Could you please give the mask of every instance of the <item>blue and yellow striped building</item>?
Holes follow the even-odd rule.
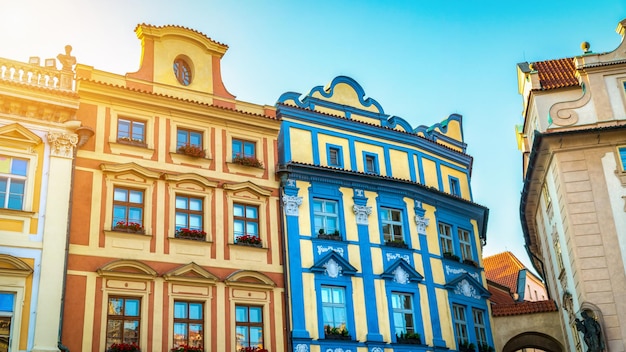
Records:
[[[288,328],[293,351],[358,351],[365,352],[460,350],[470,344],[479,352],[493,344],[481,249],[486,237],[488,209],[473,202],[470,184],[472,157],[465,153],[461,116],[454,114],[436,125],[412,127],[402,118],[386,114],[378,102],[366,96],[361,86],[350,78],[339,75],[328,85],[315,87],[306,95],[290,92],[283,94],[277,103],[277,115],[282,124],[278,143],[286,258]]]

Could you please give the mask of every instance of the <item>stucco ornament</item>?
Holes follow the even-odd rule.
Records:
[[[305,344],[297,344],[295,350],[297,352],[309,352],[309,349],[307,345]]]
[[[476,292],[475,288],[466,280],[463,280],[457,284],[457,286],[454,291],[457,294],[462,294],[467,297],[470,297],[476,299],[481,299],[480,295]]]
[[[478,273],[472,272],[468,272],[467,270],[459,268],[454,268],[448,265],[447,264],[445,268],[447,276],[448,275],[453,274],[460,274],[467,273],[476,280],[480,282],[480,277]]]
[[[344,350],[343,348],[328,348],[324,351],[327,352],[351,352],[351,350],[349,349]]]
[[[298,216],[298,209],[299,207],[302,203],[302,197],[296,196],[284,195],[282,200],[284,204],[285,214],[289,216]]]
[[[341,275],[342,268],[336,261],[331,258],[323,265],[326,270],[326,274],[330,277],[332,278],[336,278]]]
[[[415,215],[415,221],[417,225],[417,230],[419,234],[426,234],[426,229],[429,225],[430,219],[423,216],[417,215]]]
[[[394,281],[398,283],[403,285],[408,283],[409,281],[409,276],[407,272],[401,267],[400,266],[395,269],[393,273],[394,275]]]
[[[404,261],[410,264],[410,260],[409,255],[403,255],[396,253],[386,253],[386,257],[387,261],[391,261],[400,258],[404,260]]]
[[[383,349],[379,347],[373,347],[371,350],[371,352],[383,352]]]
[[[320,255],[323,253],[330,252],[328,251],[333,251],[339,254],[343,257],[344,256],[344,252],[343,248],[337,248],[330,246],[325,247],[320,245],[318,245],[317,248],[318,255]]]
[[[356,216],[356,221],[357,225],[368,225],[368,217],[371,213],[372,211],[372,207],[370,206],[366,206],[356,205],[357,204],[353,205],[353,211]]]
[[[50,144],[51,150],[52,155],[71,158],[73,155],[73,151],[77,144],[78,140],[78,136],[74,134],[70,134],[57,132],[48,132],[47,137]]]

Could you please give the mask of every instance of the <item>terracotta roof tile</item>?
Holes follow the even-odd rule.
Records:
[[[563,59],[551,60],[532,63],[532,68],[538,72],[541,89],[546,90],[567,87],[580,85],[576,75],[576,71],[573,58],[565,58]]]
[[[555,301],[551,300],[546,300],[542,301],[537,301],[531,302],[527,301],[510,304],[492,304],[492,314],[494,317],[519,315],[528,314],[538,313],[553,312],[557,311],[557,307]]]
[[[489,280],[487,280],[487,284],[488,290],[491,294],[489,298],[492,304],[511,304],[515,303],[512,296],[511,297],[511,292],[508,288]]]
[[[517,288],[518,276],[520,270],[525,269],[525,266],[509,251],[487,257],[483,259],[484,266],[487,279],[509,288],[513,292],[519,292]]]

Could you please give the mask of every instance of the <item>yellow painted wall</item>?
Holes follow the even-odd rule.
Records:
[[[390,162],[392,167],[392,171],[393,177],[408,180],[411,178],[408,160],[408,154],[402,151],[391,149],[389,150],[390,157]]]
[[[429,306],[430,306],[432,298],[428,296],[427,289],[425,285],[419,285],[418,288],[419,288],[420,306],[422,318],[422,323],[424,327],[424,336],[423,343],[428,343],[432,344],[433,335],[432,330],[432,324]]]
[[[438,172],[435,162],[429,159],[422,158],[421,160],[422,164],[422,168],[424,177],[425,178],[424,183],[426,186],[433,187],[438,189],[439,187],[437,176]]]
[[[437,305],[439,313],[440,321],[442,322],[441,326],[443,338],[451,349],[456,349],[454,335],[452,320],[449,304],[448,297],[448,292],[446,289],[436,288],[436,293]],[[449,322],[449,324],[445,324],[445,322]]]
[[[469,183],[466,174],[460,171],[451,168],[446,166],[441,166],[441,170],[444,192],[451,193],[450,187],[449,176],[456,177],[459,181],[460,189],[462,198],[470,200]]]
[[[363,152],[367,152],[377,154],[378,163],[379,171],[380,175],[387,176],[386,171],[385,159],[382,147],[375,145],[357,142],[355,144],[355,151],[357,167],[359,171],[365,171],[364,163]]]
[[[21,350],[26,350],[27,346],[28,338],[28,330],[31,306],[33,280],[33,276],[32,274],[27,277],[25,281],[24,294],[24,303],[22,309],[22,313],[20,331],[20,340],[19,345]],[[21,260],[32,268],[35,268],[35,260],[32,258],[18,258]]]
[[[291,143],[297,143],[290,148],[292,154],[291,157],[292,160],[296,160],[300,162],[313,164],[313,157],[312,153],[311,148],[303,148],[298,146],[312,146],[312,139],[311,132],[296,128],[290,127],[289,131]]]
[[[355,332],[350,332],[353,338],[355,338],[360,341],[365,341],[368,329],[367,324],[367,318],[365,309],[354,309],[355,328]],[[352,291],[354,307],[365,307],[365,294],[364,289],[363,282],[361,277],[352,277],[352,283],[353,289]]]
[[[305,306],[306,328],[309,332],[312,339],[318,339],[319,335],[317,323],[318,319],[317,312],[317,295],[315,287],[315,278],[314,274],[308,273],[303,273],[303,292],[306,292],[309,299],[305,299]]]
[[[348,140],[344,138],[335,137],[326,134],[320,133],[318,136],[318,145],[319,149],[318,153],[320,160],[321,165],[330,165],[330,164],[327,158],[328,157],[327,150],[327,144],[337,145],[342,147],[342,151],[341,159],[343,162],[343,169],[351,169],[351,165]],[[292,135],[292,143],[300,143],[298,139],[294,140]],[[294,149],[298,148],[292,148],[292,154]],[[300,160],[295,158],[294,158],[294,160]]]

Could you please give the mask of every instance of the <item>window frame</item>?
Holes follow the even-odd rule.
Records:
[[[147,146],[147,121],[139,119],[122,116],[118,116],[116,124],[116,139],[117,143],[128,144],[134,145]],[[143,131],[141,135],[141,139],[134,139],[133,126],[135,124],[139,124],[143,126]],[[129,123],[128,132],[128,136],[121,136],[120,125],[120,121],[125,121]],[[128,138],[127,140],[122,138]]]
[[[449,253],[453,256],[455,254],[454,247],[454,243],[452,233],[452,225],[442,222],[438,222],[438,231],[439,243],[441,250],[442,255],[445,255],[445,253]],[[449,232],[445,231],[442,234],[442,227],[445,227],[449,229]]]
[[[403,210],[385,206],[381,206],[379,209],[380,224],[384,242],[393,242],[399,240],[406,242],[405,237],[404,214]],[[401,231],[400,238],[396,238],[397,236],[395,232],[395,226],[399,226]],[[388,238],[388,234],[384,230],[386,225],[390,225],[389,227],[391,230],[391,236],[392,237]],[[383,219],[383,213],[385,213],[388,212],[390,217],[387,219]],[[399,220],[393,220],[393,213],[397,213]]]
[[[449,176],[449,183],[450,193],[451,195],[461,197],[460,181],[457,177]]]
[[[200,149],[204,149],[204,132],[202,131],[187,128],[183,127],[176,127],[176,149],[186,145],[195,146]],[[197,135],[198,141],[199,139],[199,144],[191,143],[192,134]],[[181,143],[179,136],[181,133],[185,133],[186,138],[187,142]]]
[[[184,86],[188,86],[192,83],[193,77],[192,69],[191,65],[187,59],[182,57],[178,57],[173,61],[172,66],[173,72],[177,82]]]
[[[257,150],[257,142],[255,141],[238,138],[233,137],[231,140],[231,144],[232,158],[239,156],[246,158],[254,158],[259,160]],[[253,149],[253,154],[246,154],[245,149],[246,144],[248,145],[252,145]],[[235,153],[235,144],[239,144],[241,149],[241,153]]]
[[[174,210],[175,214],[174,216],[175,230],[179,230],[181,228],[186,228],[192,230],[197,230],[204,231],[205,225],[205,218],[204,213],[206,208],[204,204],[205,200],[204,197],[196,196],[189,195],[180,193],[175,193],[174,198]],[[190,226],[190,216],[195,215],[200,217],[200,227],[194,227]],[[178,225],[178,214],[185,214],[188,226],[183,227]],[[190,210],[190,203],[192,199],[200,202],[201,210]],[[187,201],[187,209],[179,208],[178,205],[178,198],[185,198]]]
[[[471,231],[458,227],[457,228],[457,237],[459,242],[460,254],[461,260],[474,260],[473,249],[471,235]],[[462,239],[462,234],[465,234],[467,236],[467,240]]]
[[[8,351],[12,351],[16,344],[14,340],[14,332],[17,330],[13,327],[16,325],[16,298],[17,294],[14,292],[0,291],[0,295],[5,295],[11,297],[11,305],[10,310],[0,310],[0,320],[8,320],[8,329],[7,333],[2,333],[0,330],[0,337],[4,337],[7,339],[7,343]]]
[[[243,347],[253,347],[257,346],[263,348],[265,341],[265,334],[264,321],[265,307],[262,305],[235,303],[235,315],[234,319],[235,325],[235,345],[238,350]],[[248,336],[248,345],[246,346],[240,344],[240,341],[237,337],[237,331],[239,327],[247,328]],[[250,338],[250,329],[255,327],[258,328],[260,327],[260,332],[261,340],[259,344],[252,345]],[[260,322],[250,322],[250,309],[252,308],[261,310],[259,316],[261,320]],[[237,309],[244,306],[247,310],[247,321],[238,321],[237,313]]]
[[[484,344],[488,344],[487,332],[485,320],[485,311],[476,307],[472,307],[473,325],[474,327],[475,337],[477,345]],[[477,321],[477,318],[479,318],[481,321]],[[476,314],[479,313],[479,315]]]
[[[107,298],[107,305],[105,309],[106,316],[105,317],[105,332],[104,336],[105,342],[105,348],[107,349],[114,343],[134,343],[132,342],[127,342],[125,335],[124,337],[125,324],[126,320],[136,320],[137,324],[136,330],[137,334],[135,343],[141,346],[141,335],[142,326],[141,322],[142,314],[142,297],[121,295],[109,295]],[[122,320],[121,330],[122,336],[120,342],[110,342],[109,333],[109,320]],[[120,299],[124,300],[123,308],[124,310],[124,314],[120,315],[113,315],[109,313],[112,299]],[[128,316],[125,314],[127,300],[135,300],[138,302],[136,319],[135,316]],[[111,316],[116,317],[122,317],[112,319]],[[134,319],[126,319],[126,317],[132,318]]]
[[[28,188],[32,182],[29,181],[31,159],[27,158],[18,157],[6,154],[1,154],[0,159],[5,158],[9,158],[8,173],[0,173],[0,180],[6,180],[4,190],[0,190],[0,194],[4,194],[4,201],[0,205],[0,209],[5,209],[21,211],[25,211],[28,192]],[[14,162],[15,160],[19,160],[25,163],[24,175],[13,173],[17,170],[13,170]],[[22,180],[22,188],[21,193],[11,193],[13,182],[18,180]],[[10,207],[11,196],[16,194],[19,195],[19,208]]]
[[[350,331],[348,327],[349,322],[347,302],[346,287],[333,285],[322,284],[320,287],[320,299],[322,315],[322,327],[324,332],[326,329],[327,323],[324,312],[326,308],[330,308],[332,312],[333,319],[332,320],[333,326],[329,326],[332,328],[344,329]],[[337,326],[337,322],[335,320],[335,309],[342,309],[345,320],[344,318],[343,326]],[[334,291],[340,291],[342,294],[343,302],[336,302],[332,301]],[[331,302],[324,302],[324,296],[325,298],[324,292],[325,289],[330,289]]]
[[[232,207],[233,227],[233,238],[235,243],[237,242],[237,238],[241,236],[248,235],[253,235],[248,233],[247,232],[247,228],[248,222],[256,223],[256,229],[257,231],[254,237],[261,238],[260,207],[258,204],[251,204],[238,201],[233,201]],[[235,229],[235,222],[243,220],[243,225],[244,233],[238,235]],[[247,211],[248,207],[256,209],[256,218],[247,218]],[[244,216],[235,216],[235,207],[238,206],[243,207],[243,212]],[[249,220],[247,219],[255,219],[255,221]]]
[[[186,329],[187,337],[186,341],[183,344],[195,347],[204,347],[206,344],[205,339],[206,335],[205,322],[205,302],[188,300],[180,299],[174,299],[173,303],[174,307],[172,315],[172,336],[173,346],[176,347],[181,346],[176,343],[176,324],[185,324],[187,325]],[[201,326],[200,340],[201,342],[199,346],[197,346],[190,344],[191,337],[190,324],[200,324]],[[190,304],[199,304],[201,307],[200,311],[202,315],[201,319],[194,319],[190,318]],[[186,314],[187,318],[176,318],[176,304],[181,303],[186,304]]]
[[[378,160],[378,155],[376,154],[371,153],[367,152],[363,152],[363,168],[365,173],[378,174],[380,174],[380,172]],[[372,166],[371,170],[368,164],[369,164],[368,160],[371,160]]]
[[[146,189],[136,188],[120,185],[113,185],[112,198],[112,214],[111,212],[112,218],[111,227],[114,228],[117,222],[120,221],[115,215],[115,211],[116,205],[126,207],[125,223],[134,222],[129,220],[129,208],[131,204],[140,204],[130,202],[130,192],[140,192],[142,197],[141,208],[141,220],[139,223],[144,229],[146,228],[145,223],[145,218],[146,214],[145,210],[146,206]],[[115,200],[115,193],[117,189],[127,190],[128,194],[128,201],[124,202]]]
[[[327,164],[329,166],[333,167],[342,168],[344,167],[343,156],[343,150],[342,146],[331,144],[326,144]],[[333,164],[333,161],[332,154],[335,153],[335,161]]]
[[[415,312],[415,306],[413,296],[413,294],[405,292],[392,291],[391,294],[391,319],[393,330],[392,330],[395,335],[400,335],[400,333],[417,333],[416,329]],[[403,296],[408,298],[410,302],[411,306],[410,308],[398,308],[394,307],[395,300],[394,299],[395,296]],[[400,328],[396,325],[396,321],[395,317],[397,313],[403,314],[402,319],[404,321],[404,325],[403,329],[397,330]],[[410,314],[411,323],[412,323],[411,331],[410,332],[407,323],[406,314]]]
[[[329,235],[333,235],[337,230],[341,235],[340,226],[340,219],[339,212],[340,206],[338,201],[333,199],[328,199],[317,197],[313,197],[313,205],[312,209],[313,215],[313,222],[312,222],[314,234],[320,234],[320,229],[324,229],[324,234]],[[335,229],[331,232],[327,224],[329,218],[334,218],[336,223]],[[325,211],[327,203],[333,203],[335,206],[335,213],[329,213]],[[316,203],[321,203],[321,212],[316,211],[315,207]],[[318,229],[317,222],[318,217],[322,222],[322,226]]]
[[[452,306],[452,315],[454,332],[454,336],[457,343],[457,347],[463,341],[469,342],[470,340],[468,325],[466,308],[464,305],[453,303]],[[463,317],[460,317],[457,313],[462,312]],[[462,336],[464,332],[464,336]]]

